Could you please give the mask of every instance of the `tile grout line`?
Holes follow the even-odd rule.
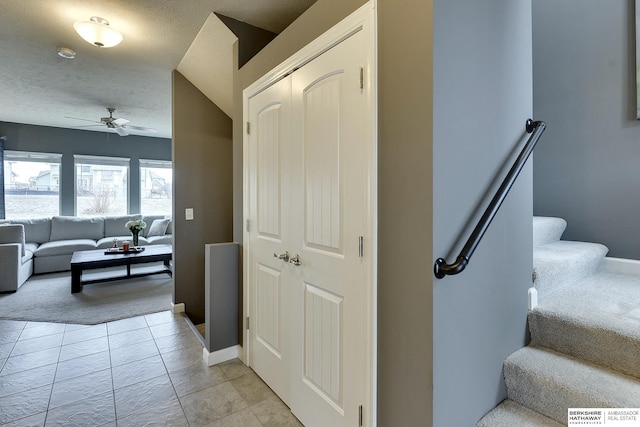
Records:
[[[151,331],[150,326],[148,323],[146,316],[145,317],[145,322],[147,322],[152,338],[164,367],[172,387],[176,396],[176,399],[182,411],[184,417],[187,422],[187,424],[191,427],[192,425],[187,416],[184,407],[176,389],[163,357],[162,358],[162,353],[156,341],[156,338]],[[183,318],[182,314],[181,315]]]
[[[63,333],[62,340],[59,347],[58,355],[56,363],[56,366],[52,381],[51,388],[47,405],[45,412],[44,422],[43,426],[46,426],[47,420],[49,416],[49,409],[51,402],[53,391],[55,384],[55,380],[57,376],[62,350],[62,346],[64,341],[64,337],[67,327],[66,323]],[[26,324],[25,327],[26,329]]]
[[[108,322],[104,322],[105,326],[107,343],[107,349],[109,356],[109,365],[111,380],[111,394],[113,401],[113,414],[114,418],[113,422],[117,425],[117,418],[118,420],[115,393],[115,384],[113,376],[113,364],[111,350],[110,334],[109,331]]]
[[[12,347],[3,363],[0,367],[0,374],[2,374],[2,370],[3,371],[6,364],[11,356],[20,337],[26,327],[27,323],[26,321],[25,323],[22,327],[18,336],[13,342],[13,343]]]

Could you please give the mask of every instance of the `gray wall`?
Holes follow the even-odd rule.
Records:
[[[453,262],[514,160],[525,141],[525,122],[532,114],[531,1],[496,0],[492,1],[462,0],[438,0],[434,2],[433,153],[433,255]],[[505,397],[502,369],[503,359],[526,343],[527,290],[531,285],[532,257],[532,170],[530,162],[523,171],[474,254],[466,270],[460,274],[439,280],[429,271],[434,262],[424,266],[423,286],[433,286],[433,348],[434,426],[470,426]],[[417,180],[410,191],[419,195],[425,191],[423,180]]]
[[[174,71],[172,77],[172,112],[173,134],[174,182],[173,202],[174,206],[174,303],[185,303],[187,313],[194,324],[204,323],[205,317],[205,290],[204,283],[205,261],[205,244],[232,241],[232,120],[178,72]],[[185,221],[185,208],[194,208],[194,221]]]
[[[640,123],[635,120],[635,71],[634,0],[613,0],[605,2],[594,0],[535,0],[533,5],[534,110],[537,117],[547,122],[548,127],[534,155],[534,214],[564,217],[569,223],[563,239],[599,242],[609,246],[610,256],[640,260],[640,240],[637,236],[640,199],[637,195],[640,178]]]
[[[171,140],[164,138],[155,138],[132,135],[121,137],[114,133],[108,133],[50,127],[0,122],[0,135],[6,135],[5,150],[57,153],[62,154],[61,165],[61,215],[75,215],[75,183],[74,154],[130,158],[129,181],[130,185],[129,202],[129,213],[140,213],[140,188],[139,159],[171,160]]]

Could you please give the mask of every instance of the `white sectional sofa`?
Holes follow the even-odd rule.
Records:
[[[74,251],[108,248],[113,246],[113,240],[117,239],[120,243],[125,240],[132,241],[132,236],[125,227],[125,223],[131,220],[143,219],[148,225],[140,234],[139,246],[154,244],[172,244],[172,223],[170,218],[160,215],[126,215],[124,216],[86,217],[56,216],[49,218],[0,220],[0,292],[15,292],[33,274],[70,270],[70,261]]]

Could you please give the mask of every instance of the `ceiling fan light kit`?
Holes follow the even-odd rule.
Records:
[[[76,31],[84,40],[93,45],[103,48],[109,48],[117,45],[122,41],[123,37],[121,33],[111,28],[107,19],[94,16],[88,21],[79,21],[73,24]]]

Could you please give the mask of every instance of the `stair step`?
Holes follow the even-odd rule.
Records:
[[[539,306],[529,313],[529,326],[532,344],[545,347],[607,367],[635,377],[640,378],[640,276],[611,273],[599,273],[581,280],[579,286],[562,288],[541,301]]]
[[[533,216],[533,247],[535,247],[554,242],[559,241],[568,224],[564,219],[555,217],[549,217]]]
[[[499,405],[487,414],[477,423],[477,427],[561,427],[564,425],[552,419],[530,409],[510,399],[506,399]]]
[[[588,275],[593,274],[599,269],[601,263],[609,250],[606,246],[596,243],[565,241],[559,241],[539,246],[533,250],[533,277],[534,285],[538,292],[540,298],[541,298]]]
[[[529,346],[518,350],[507,358],[504,365],[504,372],[508,397],[518,403],[566,425],[568,408],[594,408],[611,407],[634,408],[640,406],[640,380],[609,369],[603,368],[545,348]]]

